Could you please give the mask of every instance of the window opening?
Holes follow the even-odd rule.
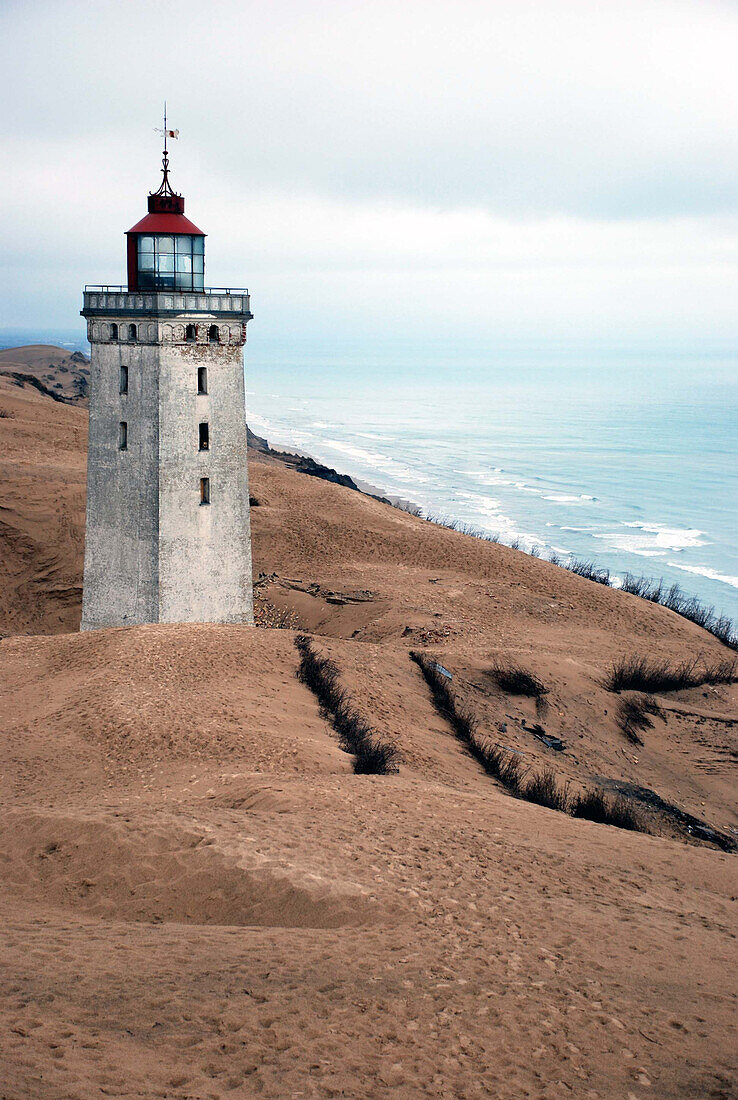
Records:
[[[137,337],[137,330],[135,324],[130,324],[128,330],[129,341],[136,341]]]
[[[203,422],[199,424],[199,450],[202,451],[209,450],[209,426],[207,422]]]
[[[202,290],[204,285],[204,237],[184,234],[139,236],[137,245],[138,263],[138,285],[140,289],[179,290]]]
[[[119,449],[125,452],[128,448],[128,427],[127,422],[120,422],[119,429]]]
[[[118,327],[117,323],[112,323],[110,329],[110,336],[111,340],[118,340],[119,337],[118,332]]]
[[[210,505],[210,480],[207,476],[200,479],[200,505]]]
[[[209,328],[208,337],[210,343],[219,343],[219,329],[217,325],[211,325]]]
[[[128,393],[128,367],[125,365],[121,365],[120,370],[120,384],[119,391],[122,396]]]
[[[186,327],[186,332],[185,337],[187,342],[196,342],[197,336],[197,332],[195,324],[188,324]]]
[[[207,367],[199,367],[197,371],[197,380],[198,394],[208,394],[208,386]]]

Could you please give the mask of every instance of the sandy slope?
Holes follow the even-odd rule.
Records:
[[[52,632],[78,629],[80,619],[84,526],[87,425],[87,410],[55,402],[28,386],[19,387],[11,380],[0,376],[0,476],[3,485],[0,500],[0,635],[19,632]]]
[[[19,382],[18,375],[35,380],[41,389],[45,389],[57,398],[81,404],[86,400],[89,383],[89,360],[80,352],[74,352],[52,345],[28,345],[18,348],[0,349],[0,375],[13,378]]]
[[[735,856],[663,836],[643,836],[588,823],[510,798],[467,757],[435,710],[408,649],[427,644],[454,673],[454,684],[493,736],[579,785],[600,777],[638,781],[724,829],[737,825],[729,769],[738,715],[736,688],[701,688],[661,699],[665,711],[637,750],[622,738],[600,676],[615,654],[646,651],[675,657],[723,652],[712,638],[665,610],[592,584],[518,553],[437,529],[353,492],[282,468],[268,459],[251,462],[256,569],[273,579],[259,587],[262,611],[317,631],[316,644],[337,661],[354,700],[403,755],[398,777],[356,777],[307,689],[298,682],[293,630],[204,625],[71,633],[78,618],[83,519],[84,412],[0,383],[0,405],[17,415],[0,421],[6,512],[0,547],[3,601],[0,652],[0,1020],[0,1097],[521,1097],[726,1098],[738,1095],[735,1023]],[[516,653],[550,688],[545,715],[530,702],[502,695],[486,674],[494,655]],[[566,752],[554,754],[529,733],[536,720],[566,741]],[[70,592],[63,614],[57,595],[63,578]]]

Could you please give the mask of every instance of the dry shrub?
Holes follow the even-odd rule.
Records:
[[[641,817],[621,794],[611,799],[599,788],[577,796],[572,800],[568,812],[574,817],[633,831],[648,832],[647,828]]]
[[[506,694],[525,696],[538,699],[547,694],[548,689],[544,685],[540,679],[515,662],[509,659],[505,664],[498,659],[488,674]]]
[[[630,656],[622,658],[613,663],[604,681],[606,689],[614,692],[633,690],[649,694],[682,690],[708,684],[731,683],[738,679],[738,664],[735,659],[729,659],[700,664],[697,660],[683,662],[675,666],[666,660],[653,660],[647,657]]]
[[[631,698],[621,700],[618,707],[617,716],[621,730],[632,743],[639,745],[643,744],[640,731],[654,727],[650,716],[663,714],[661,709],[652,697],[645,695],[639,695]]]
[[[337,732],[341,749],[355,756],[354,769],[355,774],[390,774],[399,772],[399,754],[395,746],[382,741],[378,733],[356,710],[348,693],[341,687],[338,667],[330,660],[317,652],[310,638],[305,635],[298,635],[295,639],[295,645],[300,655],[299,678],[315,695],[326,718]]]
[[[420,651],[410,651],[410,657],[419,667],[429,687],[437,710],[450,724],[458,738],[489,775],[495,778],[512,794],[522,799],[577,817],[632,830],[649,832],[644,822],[620,795],[611,800],[600,789],[570,798],[567,785],[560,785],[553,771],[548,769],[529,778],[518,755],[500,745],[491,743],[479,736],[477,719],[473,713],[459,704],[448,680],[437,668],[436,662]]]

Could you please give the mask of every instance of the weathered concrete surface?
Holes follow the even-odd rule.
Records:
[[[219,343],[208,341],[208,326],[219,321],[217,312],[206,315],[189,314],[152,321],[150,313],[95,317],[87,322],[91,341],[90,432],[82,630],[150,622],[253,622],[245,396],[242,356],[246,319],[219,324]],[[208,368],[208,394],[198,395],[197,372],[200,365]],[[209,423],[210,449],[199,450],[199,423]],[[211,504],[200,504],[200,478],[210,478]],[[198,325],[198,343],[184,342],[187,324]],[[120,366],[128,366],[128,393],[120,394]],[[128,449],[120,450],[120,423],[127,423]],[[128,325],[137,324],[137,341],[128,340]],[[118,324],[118,339],[111,325]]]

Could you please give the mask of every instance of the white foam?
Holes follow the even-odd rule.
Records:
[[[580,504],[590,502],[596,502],[598,498],[594,496],[583,494],[553,493],[544,497],[545,500],[557,503],[565,503]]]
[[[376,470],[415,484],[422,484],[427,482],[427,478],[392,458],[379,452],[365,450],[352,444],[330,440],[323,440],[321,445],[330,449],[349,456],[357,461],[367,464]]]
[[[659,557],[670,551],[677,552],[706,545],[703,539],[704,532],[697,529],[668,527],[662,524],[634,522],[622,522],[621,526],[640,533],[610,532],[595,534],[595,538],[607,541],[616,549],[646,557]]]
[[[500,476],[504,473],[504,468],[494,467],[490,470],[469,470],[465,471],[466,475],[483,485],[489,486],[506,485],[513,485],[514,481],[507,477]]]
[[[272,427],[271,422],[255,413],[251,412],[247,414],[247,422],[250,427],[255,425],[264,430],[268,430]]]
[[[727,584],[738,589],[738,576],[733,576],[722,574],[710,567],[696,566],[673,562],[667,562],[668,565],[683,571],[698,575]]]

